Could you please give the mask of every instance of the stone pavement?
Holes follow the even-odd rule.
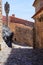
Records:
[[[43,65],[43,49],[34,49],[32,55],[33,56],[32,59],[32,65]]]
[[[31,55],[32,51],[32,49],[31,51],[32,47],[25,47],[27,46],[23,47],[25,46],[14,45],[14,48],[10,48],[6,47],[4,50],[0,51],[0,65],[32,65],[32,61],[31,57],[32,59],[32,53]]]
[[[6,47],[4,50],[0,51],[0,65],[43,65],[43,49],[34,49],[36,50],[32,49],[32,46],[31,48],[27,47],[29,48],[25,47],[23,49],[23,47],[16,45],[12,48],[10,48]],[[21,48],[20,49],[20,47],[21,47]]]
[[[5,65],[2,63],[6,62],[7,58],[8,58],[11,51],[11,48],[6,47],[4,50],[0,51],[0,65]]]

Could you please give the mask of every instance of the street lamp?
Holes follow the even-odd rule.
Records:
[[[8,3],[7,1],[4,6],[5,11],[6,15],[6,24],[8,27],[8,16],[10,8],[9,4]]]

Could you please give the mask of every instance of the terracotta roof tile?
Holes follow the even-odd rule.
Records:
[[[14,17],[16,18],[12,18],[11,16],[10,22],[12,22],[22,24],[29,26],[33,26],[33,22],[32,22],[25,20],[18,18]]]
[[[33,22],[29,21],[23,19],[17,18],[14,16],[9,16],[10,20],[10,22],[15,23],[23,24],[27,26],[33,27]],[[3,16],[2,20],[3,18],[3,22],[6,21],[6,16]]]

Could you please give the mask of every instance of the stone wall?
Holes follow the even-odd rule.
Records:
[[[16,41],[20,44],[26,44],[32,46],[33,46],[33,23],[28,21],[17,18],[12,17],[14,18],[12,20],[9,16],[9,20],[8,25],[11,30],[14,34],[13,39],[13,41]],[[11,19],[11,20],[10,21],[10,19]]]
[[[37,0],[35,4],[35,12],[37,12],[40,8],[40,4],[39,0]],[[37,5],[36,6],[36,4],[37,4]]]
[[[43,22],[38,22],[40,21],[36,22],[36,46],[40,48],[43,48]]]
[[[2,37],[2,29],[3,25],[2,20],[2,0],[0,0],[0,50],[4,49],[6,46],[6,45]]]
[[[35,46],[38,48],[43,48],[43,20],[41,20],[41,15],[43,15],[43,9],[37,16],[36,14],[35,25],[35,34],[36,32],[35,37],[36,35],[35,40]],[[42,19],[43,19],[43,18],[42,17]]]
[[[33,6],[35,7],[35,12],[38,12],[42,7],[43,9],[43,0],[36,0]]]
[[[16,41],[23,44],[24,43],[30,45],[28,46],[33,46],[33,28],[31,27],[20,24],[16,24],[15,27],[15,31],[14,35],[15,33],[14,40],[16,39]]]

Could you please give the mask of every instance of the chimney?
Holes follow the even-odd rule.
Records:
[[[15,17],[15,14],[12,14],[13,17]]]

